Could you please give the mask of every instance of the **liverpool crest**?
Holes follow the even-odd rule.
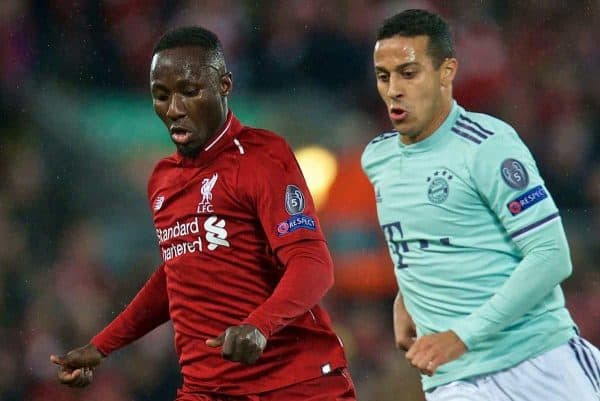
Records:
[[[214,209],[212,203],[212,191],[218,179],[218,173],[216,173],[210,178],[203,178],[200,191],[202,196],[202,198],[197,208],[197,213],[213,213]]]

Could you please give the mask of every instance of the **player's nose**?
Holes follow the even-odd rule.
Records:
[[[173,94],[170,100],[168,109],[166,115],[170,120],[174,121],[186,115],[185,107],[182,96],[177,94]]]
[[[389,79],[389,84],[387,88],[387,96],[391,98],[398,98],[403,96],[405,90],[403,82],[404,81],[400,78],[395,76],[395,74],[392,74]]]

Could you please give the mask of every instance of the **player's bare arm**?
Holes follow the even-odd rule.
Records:
[[[84,387],[90,384],[93,378],[93,369],[101,363],[103,356],[97,348],[92,344],[88,344],[84,346],[73,350],[62,356],[51,355],[50,360],[60,367],[57,374],[58,379],[61,383],[71,387]]]
[[[206,344],[211,348],[222,347],[221,355],[224,359],[245,364],[254,364],[261,355],[266,346],[267,342],[266,337],[255,327],[251,325],[246,324],[235,326],[230,327],[216,338],[206,340]]]
[[[416,339],[416,327],[410,315],[405,307],[402,295],[399,290],[395,299],[393,307],[393,318],[395,342],[397,348],[404,351],[408,351],[414,343]]]

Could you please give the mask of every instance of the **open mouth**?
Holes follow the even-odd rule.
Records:
[[[171,128],[170,132],[171,134],[171,138],[176,144],[180,145],[184,145],[190,142],[192,135],[190,131],[183,128],[179,128],[177,127],[175,128]]]
[[[397,107],[392,107],[389,112],[389,115],[392,120],[398,122],[403,121],[406,117],[408,113],[407,111],[401,108]]]

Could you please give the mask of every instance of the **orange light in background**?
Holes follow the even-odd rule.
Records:
[[[309,146],[298,149],[295,153],[297,159],[306,180],[308,187],[312,194],[317,212],[326,203],[329,190],[337,174],[338,163],[333,153],[323,147],[317,146]]]

